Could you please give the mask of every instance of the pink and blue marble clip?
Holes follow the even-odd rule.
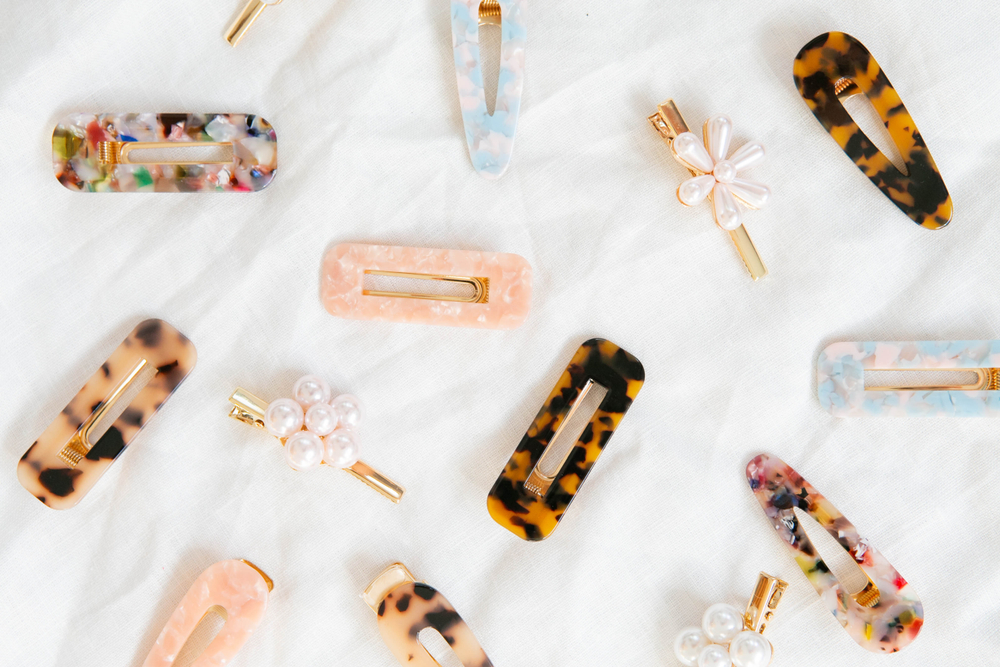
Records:
[[[890,416],[913,417],[917,416],[986,417],[1000,417],[1000,340],[972,341],[850,342],[839,342],[830,345],[820,354],[817,365],[817,390],[821,406],[836,417]],[[866,387],[865,373],[871,371],[963,371],[975,372],[976,376],[971,383],[930,385],[915,382],[891,387]]]
[[[473,166],[480,175],[491,180],[500,178],[508,168],[512,154],[523,89],[526,34],[525,16],[527,0],[451,0],[451,10],[453,43],[459,95],[466,137]],[[501,17],[502,39],[500,69],[495,108],[493,114],[488,113],[479,48],[479,27],[486,19],[488,11],[494,20],[498,4]]]

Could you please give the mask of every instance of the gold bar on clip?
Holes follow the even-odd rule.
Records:
[[[274,585],[273,581],[266,573],[253,563],[248,560],[244,559],[240,559],[240,561],[249,566],[259,573],[265,581],[269,591],[273,591]]]
[[[363,599],[373,612],[378,613],[378,609],[383,599],[396,588],[417,581],[410,571],[401,563],[397,562],[391,565],[381,572],[369,585],[362,594]]]
[[[232,147],[234,142],[135,142],[113,141],[100,141],[98,145],[98,163],[103,166],[112,166],[118,164],[141,165],[167,165],[176,166],[198,164],[231,164],[234,159],[220,160],[186,161],[182,160],[156,161],[130,161],[129,154],[132,150],[153,149],[159,149],[219,147]]]
[[[242,388],[238,387],[229,398],[229,402],[234,406],[229,414],[230,417],[255,427],[265,429],[264,422],[264,414],[268,405],[264,401]]]
[[[786,582],[761,571],[755,587],[754,592],[747,606],[744,616],[744,629],[756,632],[763,633],[766,625],[771,619],[775,610],[788,586]]]
[[[554,472],[550,475],[540,470],[553,449],[552,445],[559,439],[566,426],[570,422],[587,395],[596,384],[593,380],[589,380],[574,401],[570,409],[560,422],[539,459],[534,466],[524,484],[524,491],[540,498],[544,498],[562,467],[573,450],[572,446],[567,449],[558,465],[554,467]]]
[[[226,40],[234,47],[236,47],[250,27],[263,11],[267,4],[259,0],[249,0],[234,22],[230,26],[225,35]]]
[[[978,381],[970,384],[913,385],[893,385],[869,387],[865,386],[865,391],[997,391],[1000,387],[1000,368],[936,368],[932,369],[926,368],[910,368],[906,369],[866,369],[867,371],[912,372],[931,372],[935,371],[958,372],[976,372]]]
[[[857,604],[866,608],[871,608],[877,605],[880,600],[880,592],[877,586],[871,578],[865,573],[868,580],[866,586],[860,591],[851,595]]]
[[[485,25],[487,24],[500,26],[502,23],[502,8],[497,0],[482,0],[479,6],[479,25]]]
[[[367,296],[408,298],[443,301],[466,303],[489,303],[489,286],[490,282],[488,277],[467,277],[432,274],[371,270],[365,270],[364,274],[423,280],[434,280],[471,285],[475,291],[472,296],[464,297],[445,295],[422,294],[405,292],[395,292],[371,290],[363,290],[363,295]]]
[[[354,465],[343,469],[361,481],[393,502],[398,504],[405,493],[405,489],[380,473],[369,465],[362,461],[358,461]]]

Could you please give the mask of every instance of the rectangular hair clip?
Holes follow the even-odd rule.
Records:
[[[256,192],[268,186],[276,173],[276,134],[271,125],[262,117],[250,114],[189,113],[119,113],[93,114],[77,113],[60,120],[52,135],[53,164],[56,177],[68,189],[80,192]],[[143,151],[153,151],[152,155],[142,156]]]
[[[525,259],[516,254],[356,244],[341,244],[328,251],[324,259],[321,290],[322,303],[330,314],[347,319],[363,319],[493,329],[514,329],[522,324],[531,310],[532,268]],[[375,282],[389,278],[397,285],[404,281],[407,289],[377,289]]]
[[[590,339],[578,349],[497,480],[488,496],[488,511],[496,522],[519,537],[529,541],[540,541],[549,536],[557,526],[644,383],[644,370],[640,361],[617,345],[602,339]],[[587,394],[597,386],[604,387],[606,394],[573,446],[569,449],[554,446]]]
[[[1000,340],[974,341],[842,342],[831,344],[820,354],[817,364],[817,390],[821,406],[836,417],[888,416],[907,417],[911,416],[1000,417]],[[891,370],[893,376],[906,381],[884,384],[867,374]]]
[[[40,501],[53,509],[67,509],[76,505],[90,490],[191,371],[196,361],[196,352],[193,345],[184,335],[162,320],[150,319],[140,323],[91,377],[57,418],[27,450],[18,464],[19,482]]]

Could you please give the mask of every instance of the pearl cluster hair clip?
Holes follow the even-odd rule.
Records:
[[[228,400],[234,405],[229,414],[235,419],[266,430],[280,441],[285,449],[285,460],[295,471],[310,471],[325,465],[346,470],[394,502],[399,502],[404,492],[402,487],[359,460],[360,446],[358,431],[364,416],[364,407],[359,398],[349,394],[342,394],[332,398],[332,390],[326,381],[316,375],[306,375],[293,385],[291,398],[279,398],[268,403],[241,388],[237,389]]]

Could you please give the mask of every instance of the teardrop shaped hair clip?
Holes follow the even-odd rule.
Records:
[[[818,120],[859,168],[896,206],[918,224],[930,230],[943,228],[951,221],[953,212],[952,200],[936,164],[915,123],[885,74],[866,47],[850,35],[840,32],[829,32],[816,37],[802,48],[794,62],[794,81],[804,100]],[[842,100],[856,94],[865,94],[885,125],[905,164],[906,173],[901,172],[860,128],[843,105]]]
[[[500,178],[508,168],[512,154],[523,90],[526,35],[525,13],[528,0],[452,0],[451,9],[453,44],[460,105],[471,160],[476,171],[485,178],[491,180]],[[487,105],[479,43],[479,26],[488,24],[500,26],[502,33],[499,77],[494,112],[490,115]]]
[[[832,504],[786,463],[775,457],[760,455],[749,462],[746,469],[749,485],[778,534],[786,543],[797,563],[837,620],[860,646],[872,652],[893,653],[906,647],[915,639],[923,624],[923,607],[919,599],[903,577],[857,530]],[[859,590],[849,593],[821,557],[796,516],[796,507],[820,524],[844,549],[867,577],[867,583]]]

